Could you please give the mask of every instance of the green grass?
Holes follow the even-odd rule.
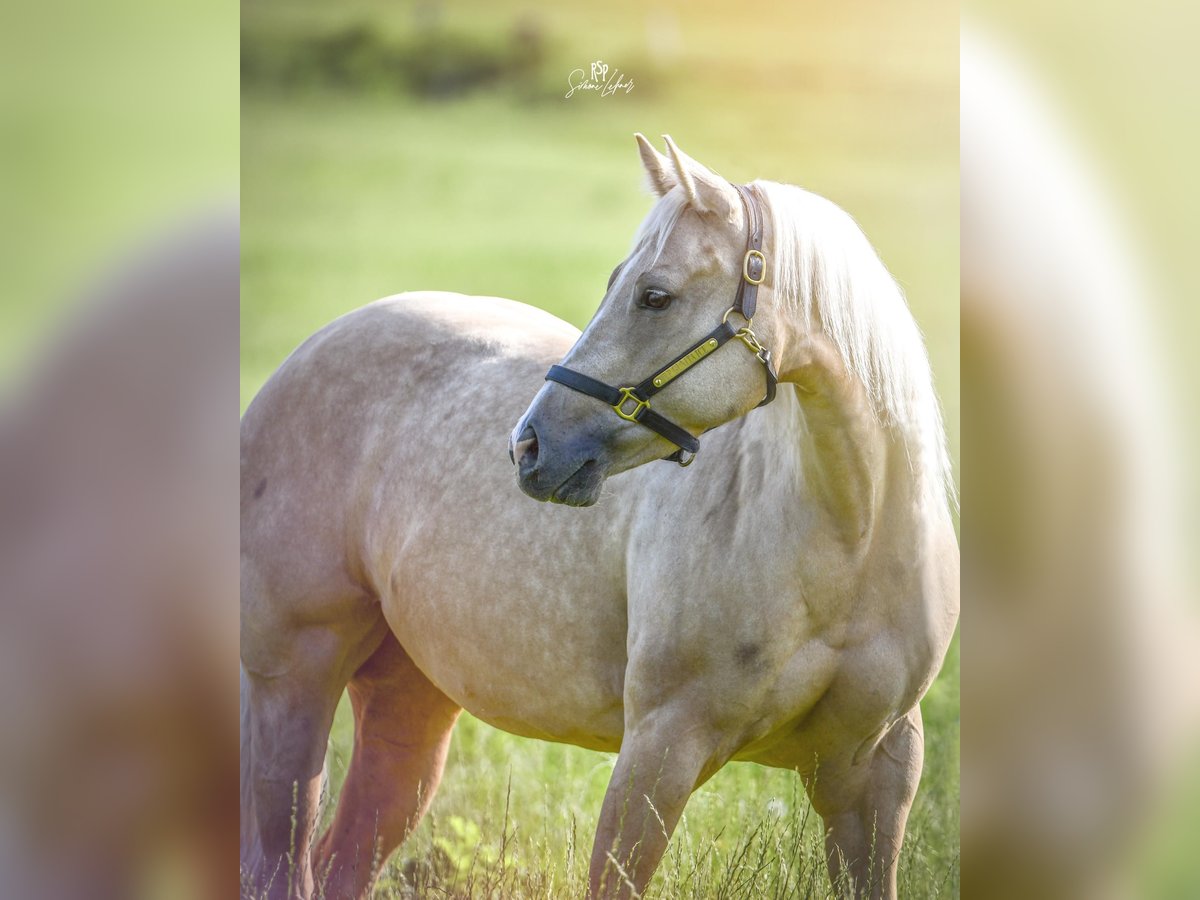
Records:
[[[765,4],[740,4],[737,17],[700,4],[678,22],[678,38],[665,42],[631,0],[622,0],[598,16],[596,7],[555,7],[540,20],[547,35],[546,83],[598,56],[629,71],[640,84],[625,98],[528,99],[500,86],[450,102],[423,102],[395,93],[248,91],[243,104],[243,252],[242,407],[293,347],[332,318],[381,296],[421,287],[503,295],[536,304],[582,326],[651,201],[639,189],[641,174],[631,134],[671,133],[687,151],[735,181],[764,177],[803,185],[835,200],[856,216],[905,290],[928,341],[956,460],[958,443],[958,339],[957,8],[951,4],[883,4],[864,10],[789,5],[786,19],[753,24],[768,13]],[[580,894],[612,755],[510,737],[464,714],[432,813],[387,867],[379,894],[402,897],[413,879],[431,896],[561,897]],[[822,862],[820,821],[811,816],[792,773],[732,763],[693,796],[652,890],[663,897],[824,896],[830,891]],[[908,898],[958,894],[959,708],[957,643],[925,701],[926,765],[901,864],[902,894]],[[386,34],[404,34],[410,23],[392,6],[266,2],[245,6],[248,31],[310,34],[367,21]],[[455,6],[445,25],[489,36],[510,29],[520,7],[509,1]],[[340,785],[352,741],[348,706],[342,704],[330,742],[331,785]]]
[[[445,774],[431,813],[388,865],[376,896],[404,897],[406,886],[417,883],[419,896],[546,898],[581,895],[585,892],[592,837],[615,756],[507,735],[465,713],[456,729]],[[822,827],[803,795],[798,775],[749,763],[731,763],[693,795],[648,897],[753,898],[777,896],[834,896],[824,865]],[[909,898],[958,896],[959,795],[958,646],[955,641],[944,671],[922,704],[926,730],[925,768],[900,863],[901,896]],[[328,756],[331,792],[336,797],[352,749],[352,721],[348,702],[338,710]],[[487,889],[499,882],[505,886],[498,894]]]

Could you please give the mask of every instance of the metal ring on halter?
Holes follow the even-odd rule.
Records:
[[[735,306],[731,306],[724,314],[721,321],[723,325],[726,323],[730,315],[735,312],[746,320],[746,329],[750,328],[753,320],[752,317],[748,317],[739,309]]]

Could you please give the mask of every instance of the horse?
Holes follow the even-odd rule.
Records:
[[[795,770],[825,824],[830,877],[848,879],[859,896],[895,898],[897,859],[923,764],[921,700],[944,660],[958,616],[959,551],[952,517],[953,491],[940,408],[921,334],[896,283],[852,218],[830,201],[796,187],[761,180],[737,188],[666,140],[667,155],[636,134],[648,186],[657,198],[583,334],[547,313],[509,300],[426,291],[393,296],[343,316],[309,338],[272,375],[245,413],[242,429],[242,845],[244,882],[252,896],[278,898],[369,895],[378,868],[430,808],[460,710],[513,734],[618,754],[598,820],[589,872],[590,898],[626,898],[646,889],[691,793],[731,759]],[[348,690],[355,718],[354,752],[331,826],[315,836],[326,737],[342,690]]]

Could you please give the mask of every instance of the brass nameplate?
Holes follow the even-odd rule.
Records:
[[[717,339],[710,339],[705,342],[655,376],[652,383],[656,387],[661,387],[675,378],[717,348],[718,344]]]

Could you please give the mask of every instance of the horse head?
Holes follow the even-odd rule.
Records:
[[[509,445],[521,488],[532,498],[575,506],[594,505],[607,477],[658,459],[672,459],[686,466],[694,458],[700,434],[741,416],[774,395],[775,375],[767,347],[778,330],[770,303],[757,304],[758,286],[771,280],[763,243],[762,201],[752,188],[738,188],[686,155],[666,136],[669,156],[658,153],[640,133],[637,139],[649,186],[659,199],[637,232],[630,254],[614,269],[597,313],[559,366],[551,367],[548,379],[512,432]]]

